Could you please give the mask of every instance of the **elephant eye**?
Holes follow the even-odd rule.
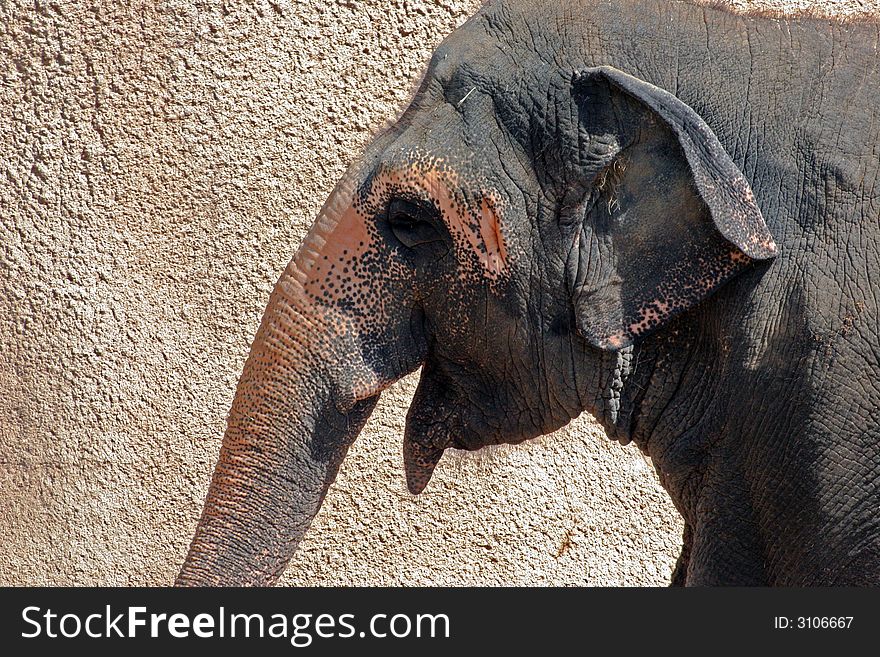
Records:
[[[438,226],[439,219],[437,210],[433,206],[400,198],[395,198],[388,204],[387,217],[388,224],[396,239],[409,248],[414,248],[420,245],[436,242],[442,239],[442,234]]]

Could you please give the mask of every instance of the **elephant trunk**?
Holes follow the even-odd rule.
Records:
[[[236,392],[220,454],[194,540],[176,583],[182,585],[271,585],[278,579],[322,502],[342,460],[375,405],[378,394],[338,409],[339,392],[309,345],[302,345],[303,332],[308,330],[277,288],[257,335]],[[285,288],[285,278],[277,287]]]
[[[384,316],[379,327],[364,325],[365,312],[358,312],[355,300],[365,296],[355,281],[349,281],[351,291],[328,296],[326,283],[337,275],[326,263],[335,262],[347,271],[355,265],[342,261],[345,257],[358,258],[357,248],[369,248],[369,238],[364,232],[362,218],[344,198],[352,196],[351,186],[341,183],[322,211],[315,225],[274,289],[237,388],[219,458],[190,550],[176,581],[176,585],[271,585],[277,581],[317,512],[347,450],[368,419],[382,389],[420,364],[423,349],[401,326],[411,324],[413,306],[404,299],[394,317]]]

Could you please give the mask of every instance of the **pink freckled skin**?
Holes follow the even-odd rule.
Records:
[[[480,203],[480,231],[485,250],[484,254],[480,253],[483,265],[491,275],[498,276],[507,269],[507,250],[501,230],[501,223],[496,209],[497,201],[491,196],[485,196]]]
[[[299,322],[292,316],[279,315],[275,320],[278,328],[294,336],[300,344],[324,349],[315,342],[315,335],[334,336],[354,335],[386,321],[391,311],[386,305],[386,294],[347,294],[344,289],[364,290],[372,284],[356,267],[368,252],[379,247],[372,223],[394,195],[415,196],[429,201],[438,208],[460,254],[472,253],[483,268],[482,274],[490,283],[505,275],[508,269],[508,252],[501,225],[502,201],[492,192],[480,194],[472,199],[464,192],[458,175],[440,162],[429,160],[381,171],[375,176],[366,199],[358,201],[355,186],[344,181],[324,208],[287,269],[287,280],[281,283],[275,293],[304,321]],[[362,399],[375,393],[384,384],[371,376],[356,381],[355,399]],[[343,298],[358,312],[353,315],[340,311],[335,304]],[[474,273],[463,267],[458,273],[463,282],[468,282]]]
[[[333,269],[339,269],[340,265],[357,258],[371,246],[372,239],[366,229],[364,217],[350,207],[328,233],[316,232],[310,236],[294,260],[296,267],[305,274],[303,285],[304,292],[320,297],[323,292],[322,285],[326,285]],[[362,284],[367,281],[356,277],[355,284]]]
[[[440,210],[444,221],[458,248],[475,254],[482,266],[485,274],[490,280],[498,280],[508,272],[508,251],[502,228],[502,200],[493,192],[485,192],[477,195],[480,200],[470,203],[465,200],[464,185],[457,174],[437,160],[430,160],[427,165],[385,170],[374,183],[373,189],[386,195],[396,193],[411,194],[428,200]]]
[[[654,300],[648,304],[648,307],[641,311],[641,318],[636,322],[630,324],[629,329],[630,334],[637,335],[647,330],[661,321],[669,312],[671,307],[669,303],[661,300]]]
[[[742,263],[748,262],[750,259],[746,254],[737,249],[735,249],[730,251],[730,258],[732,262],[737,264]]]

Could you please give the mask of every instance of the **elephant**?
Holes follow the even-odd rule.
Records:
[[[408,107],[346,171],[273,290],[238,384],[213,479],[177,585],[270,585],[276,583],[321,504],[347,452],[385,388],[422,367],[403,437],[403,466],[410,493],[421,493],[445,450],[518,443],[556,430],[587,410],[613,440],[635,445],[649,457],[684,522],[682,550],[672,576],[672,585],[879,585],[880,577],[880,87],[878,22],[750,15],[687,0],[560,0],[491,0],[437,47]]]

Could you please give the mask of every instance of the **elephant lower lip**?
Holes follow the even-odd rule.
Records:
[[[430,481],[434,468],[430,466],[420,465],[413,467],[407,467],[406,471],[407,487],[411,494],[417,495],[424,491]]]
[[[408,490],[414,495],[420,494],[425,488],[429,482],[436,466],[442,457],[444,449],[428,448],[411,440],[405,440],[403,449],[404,465]]]
[[[407,487],[409,492],[413,495],[418,495],[423,492],[430,480],[430,476],[423,477],[412,477],[408,475],[407,480]]]

